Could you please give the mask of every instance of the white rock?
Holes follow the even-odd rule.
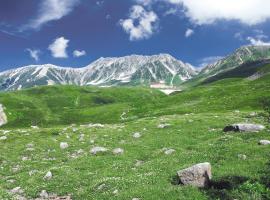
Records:
[[[84,134],[80,134],[79,139],[80,142],[84,141],[84,137],[85,135]]]
[[[115,195],[118,194],[118,190],[117,189],[113,191],[114,196]]]
[[[169,155],[174,153],[176,151],[173,149],[164,148],[164,150],[163,148],[164,154]]]
[[[270,141],[268,140],[260,140],[259,143],[261,145],[270,145]]]
[[[163,128],[167,128],[171,125],[169,124],[162,124],[158,125],[158,128],[163,129]]]
[[[39,129],[39,127],[37,126],[31,126],[32,129]]]
[[[117,155],[125,153],[123,152],[125,151],[121,148],[117,148],[113,149],[113,154]]]
[[[42,178],[45,180],[51,180],[53,176],[51,171],[48,171],[44,177]]]
[[[248,159],[247,158],[247,156],[243,154],[238,154],[238,158],[244,160]]]
[[[25,192],[20,188],[22,187],[16,187],[11,190],[10,191],[11,194],[22,194]]]
[[[4,141],[2,140],[7,140],[7,136],[2,136],[1,135],[0,140]]]
[[[40,198],[44,199],[48,199],[49,197],[49,195],[46,190],[42,190],[39,196],[40,196]]]
[[[239,124],[235,124],[231,125],[225,127],[223,131],[226,132],[230,131],[241,132],[257,132],[261,131],[265,129],[265,126],[257,124],[240,123]]]
[[[198,187],[206,187],[209,185],[211,178],[211,167],[210,163],[205,162],[207,163],[200,163],[185,169],[178,171],[177,173],[181,183],[185,185],[190,185]]]
[[[60,144],[60,148],[63,149],[65,149],[69,147],[68,143],[64,142],[61,142]]]
[[[8,122],[7,117],[4,111],[4,109],[1,103],[0,105],[0,126],[2,126],[6,124]]]
[[[104,153],[108,151],[105,147],[93,147],[90,151],[91,154],[96,155],[100,153]]]
[[[141,136],[142,135],[138,132],[136,132],[133,134],[133,138],[140,138]]]

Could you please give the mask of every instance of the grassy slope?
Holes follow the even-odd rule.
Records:
[[[262,112],[260,103],[261,99],[270,97],[270,76],[266,76],[258,80],[252,81],[237,79],[229,79],[191,89],[184,92],[167,97],[156,91],[138,88],[109,88],[43,87],[13,93],[1,94],[0,100],[7,108],[12,125],[4,126],[4,130],[22,124],[26,127],[21,129],[11,129],[7,141],[1,141],[0,172],[0,199],[10,199],[5,190],[20,186],[24,189],[27,196],[34,197],[43,189],[60,195],[71,194],[74,199],[130,199],[137,197],[145,200],[152,199],[243,199],[268,199],[269,192],[266,188],[264,178],[269,176],[267,169],[270,151],[269,147],[256,145],[259,139],[270,139],[268,129],[259,133],[234,133],[226,134],[222,132],[222,128],[228,124],[238,122],[253,122],[268,125],[262,114],[255,117],[248,117],[251,111]],[[215,186],[208,190],[202,190],[190,187],[182,187],[172,184],[176,171],[196,163],[211,161]],[[125,150],[124,155],[116,156],[109,153],[99,156],[91,156],[88,151],[94,146],[104,146],[111,150],[119,146]],[[92,122],[111,123],[102,128],[86,128],[75,124],[76,131],[71,126],[66,130],[66,124],[74,122],[79,124]],[[44,125],[49,125],[55,120],[52,126],[35,130],[27,128],[35,118],[42,119]],[[120,123],[119,117],[126,109],[131,109],[127,115],[131,120]],[[44,181],[42,178],[49,169],[55,174],[51,181]],[[175,153],[171,155],[166,155],[161,151],[164,147],[176,149]],[[71,154],[82,148],[86,152],[77,158],[71,158]],[[70,146],[67,150],[60,150],[59,145],[62,141],[68,142]],[[170,123],[171,127],[164,129],[156,128],[159,123]],[[132,133],[140,131],[143,137],[137,139],[132,138]],[[30,143],[34,144],[34,152],[27,151],[25,146]],[[140,167],[135,167],[136,159],[144,162]],[[17,165],[21,166],[19,172],[13,172],[12,168]],[[80,133],[86,134],[83,142],[78,140]],[[72,111],[86,114],[73,116],[68,113]],[[247,159],[243,160],[238,157],[239,153],[247,155]],[[22,156],[28,156],[31,160],[22,162]],[[36,174],[29,176],[30,170],[38,170]],[[100,190],[98,188],[103,182],[107,186]],[[23,117],[38,111],[36,115],[30,115],[27,119]],[[15,179],[16,183],[8,183],[9,179]],[[119,191],[117,195],[112,194],[115,189]],[[90,140],[95,140],[94,144],[90,144]],[[54,157],[53,161],[46,160]],[[18,119],[13,115],[22,117]],[[236,113],[236,109],[242,112]]]

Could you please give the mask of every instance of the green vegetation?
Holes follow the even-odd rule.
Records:
[[[124,199],[139,198],[143,200],[202,199],[248,199],[253,200],[270,199],[269,187],[270,183],[269,157],[270,151],[269,146],[258,146],[258,141],[262,139],[270,140],[269,129],[269,123],[267,118],[270,95],[270,76],[267,75],[253,81],[241,78],[226,79],[192,88],[170,96],[166,96],[159,91],[146,88],[132,87],[101,88],[89,87],[61,86],[40,87],[19,91],[0,94],[0,102],[6,107],[9,123],[1,128],[0,137],[5,135],[8,139],[0,141],[0,199],[12,199],[7,191],[18,186],[24,190],[24,195],[30,198],[38,197],[42,190],[62,196],[70,194],[73,199]],[[175,179],[176,171],[190,166],[194,164],[206,161],[212,163],[213,179],[211,187],[207,189],[199,189],[194,187],[175,185]],[[258,133],[225,133],[221,130],[227,125],[239,122],[246,122],[263,124],[268,128]],[[90,149],[96,146],[106,147],[109,151],[101,155],[94,156],[90,154]],[[113,155],[112,150],[117,147],[124,149],[123,155]],[[49,170],[54,175],[50,181],[42,179]],[[67,142],[70,146],[66,149],[59,149],[60,142]],[[163,148],[170,148],[176,151],[169,155],[164,154]],[[166,123],[171,125],[163,130],[157,126]],[[131,136],[136,132],[141,132],[141,137],[136,139]],[[89,126],[90,123],[102,123],[104,127]],[[39,125],[38,129],[29,128],[32,125]],[[249,114],[256,111],[256,115]],[[247,155],[245,159],[240,155]],[[79,138],[84,134],[83,140]]]

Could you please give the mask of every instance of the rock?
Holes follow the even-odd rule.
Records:
[[[244,160],[248,159],[247,158],[247,156],[243,154],[238,154],[238,158]]]
[[[142,135],[138,132],[136,132],[133,134],[133,138],[140,138],[141,136]]]
[[[259,143],[261,145],[270,145],[270,141],[268,140],[260,140]]]
[[[167,128],[171,126],[170,124],[161,124],[157,126],[159,127],[158,128],[162,129]]]
[[[119,191],[117,189],[113,191],[114,196],[115,195],[118,194]]]
[[[85,135],[84,134],[80,134],[79,139],[80,142],[84,141],[84,137]]]
[[[61,142],[60,144],[60,148],[63,149],[65,149],[69,147],[68,143],[64,142]]]
[[[42,190],[39,196],[40,196],[40,198],[44,199],[48,199],[49,197],[49,195],[46,190]]]
[[[34,174],[38,173],[38,170],[33,170],[29,171],[28,175],[29,173],[29,176],[35,175]]]
[[[137,160],[135,164],[136,167],[138,167],[144,164],[144,161],[141,160]]]
[[[4,109],[1,103],[0,105],[0,126],[2,126],[6,124],[8,122],[7,117],[4,111]]]
[[[169,155],[174,153],[176,151],[173,149],[165,148],[161,149],[164,151],[164,154]]]
[[[0,140],[4,141],[2,140],[7,140],[7,137],[6,136],[2,136],[1,135]]]
[[[31,159],[29,158],[30,157],[24,156],[22,157],[22,161],[29,161]]]
[[[140,198],[132,198],[132,200],[140,200]]]
[[[238,123],[240,124],[235,124],[227,126],[222,130],[225,132],[233,131],[236,132],[256,132],[261,131],[265,129],[265,126],[257,124],[252,124]]]
[[[100,153],[104,153],[108,151],[105,147],[93,147],[90,151],[90,152],[92,155],[96,155]]]
[[[11,191],[10,189],[10,193],[14,195],[17,194],[22,194],[25,192],[20,188],[22,187],[17,187],[13,188]]]
[[[51,171],[48,171],[44,177],[42,178],[45,180],[51,180],[53,176]]]
[[[39,129],[39,127],[37,126],[31,126],[32,129]]]
[[[248,115],[251,117],[253,117],[257,116],[257,113],[256,112],[252,112]]]
[[[115,155],[119,155],[124,153],[124,150],[120,148],[117,148],[113,149],[113,154]]]
[[[210,163],[206,162],[207,163],[200,163],[185,169],[178,171],[177,173],[180,180],[180,183],[184,185],[190,185],[202,188],[203,187],[208,187],[212,176],[211,173],[211,167]]]

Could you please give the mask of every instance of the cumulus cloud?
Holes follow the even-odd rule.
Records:
[[[183,7],[185,15],[194,23],[200,25],[207,24],[211,24],[219,20],[236,20],[244,24],[251,25],[255,25],[264,22],[270,18],[270,0],[164,0],[169,3]]]
[[[59,20],[63,17],[69,14],[79,2],[81,0],[43,0],[40,6],[38,14],[36,18],[32,20],[27,24],[22,27],[21,30],[22,31],[30,29],[34,29],[38,30],[39,29],[45,24],[51,21]]]
[[[185,37],[187,38],[193,35],[194,34],[194,30],[190,29],[187,29],[185,33]]]
[[[152,11],[146,11],[143,7],[139,5],[136,5],[131,8],[128,19],[124,19],[120,20],[120,24],[124,30],[125,32],[129,34],[129,39],[132,41],[137,40],[146,39],[152,36],[157,27],[158,20],[158,16]]]
[[[249,40],[250,45],[257,46],[270,46],[270,42],[265,42],[261,39],[252,37],[247,37],[248,38],[246,38],[248,42]]]
[[[66,51],[66,50],[68,46],[69,40],[64,38],[65,37],[60,37],[56,39],[55,40],[48,48],[51,52],[52,56],[56,58],[67,58],[68,56],[67,52]]]
[[[29,49],[29,48],[25,50],[28,52],[29,52],[30,57],[34,59],[36,62],[39,61],[39,57],[41,53],[41,51],[36,49]]]
[[[82,50],[83,51],[78,50],[74,50],[76,51],[73,51],[73,55],[74,57],[78,57],[85,56],[86,55],[86,51]]]

